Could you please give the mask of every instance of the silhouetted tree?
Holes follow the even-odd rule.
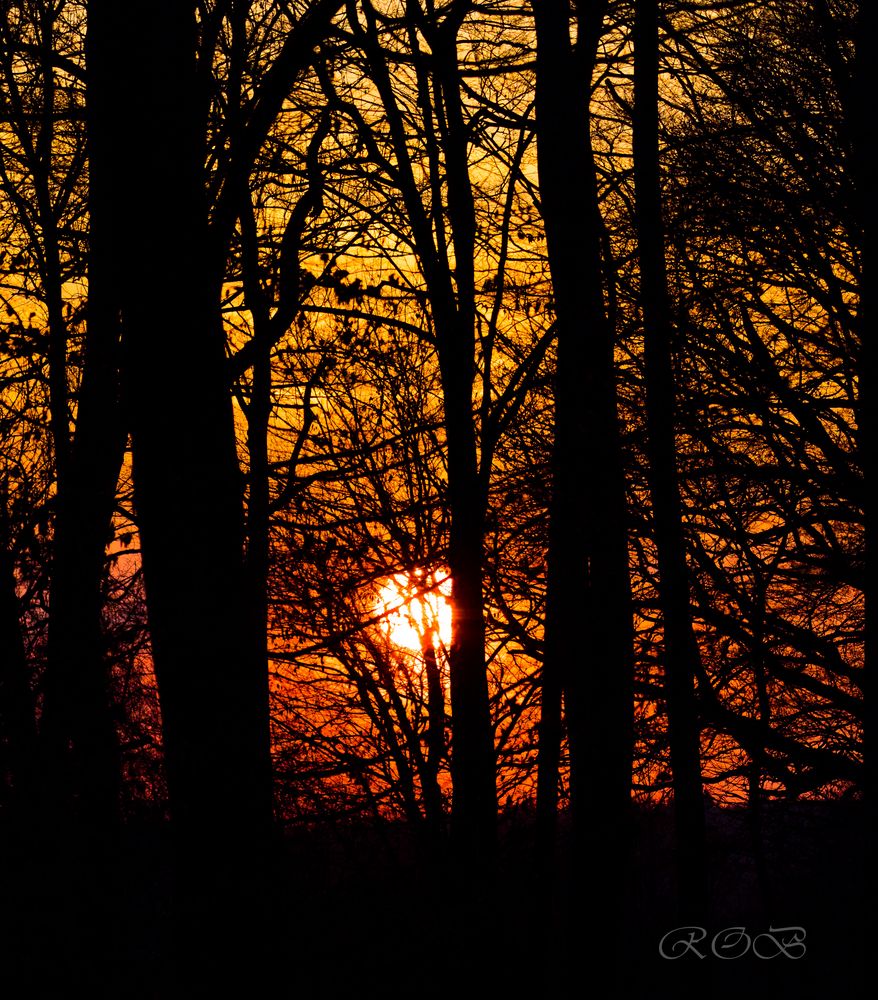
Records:
[[[676,456],[676,412],[672,307],[668,288],[659,155],[659,41],[657,0],[637,0],[634,23],[634,81],[633,144],[637,231],[644,341],[646,416],[650,492],[659,577],[658,589],[662,611],[663,659],[668,711],[668,733],[673,782],[680,903],[685,919],[694,920],[704,916],[706,901],[705,838],[700,756],[700,725],[694,687],[700,664],[700,655],[692,626],[686,554]]]
[[[559,697],[564,697],[571,754],[571,790],[579,865],[588,882],[592,905],[608,919],[603,933],[592,942],[597,949],[615,940],[629,838],[632,738],[632,614],[628,573],[626,503],[616,397],[614,333],[604,305],[603,237],[591,136],[590,101],[591,75],[603,29],[606,3],[583,3],[576,8],[577,44],[574,50],[568,4],[548,1],[533,5],[537,50],[536,81],[536,121],[541,203],[553,289],[558,336],[545,639],[539,811],[544,824],[550,823],[555,807],[559,737]]]
[[[151,643],[161,698],[164,758],[178,848],[178,870],[184,895],[197,909],[185,919],[203,922],[210,955],[238,937],[242,953],[264,917],[261,901],[247,902],[247,889],[263,884],[272,816],[267,684],[263,660],[249,624],[243,562],[242,482],[237,457],[216,276],[212,271],[204,181],[205,125],[197,75],[195,5],[173,3],[128,5],[123,10],[97,0],[89,10],[89,29],[108,39],[126,39],[127,52],[100,81],[125,112],[100,121],[104,131],[95,141],[112,144],[127,167],[127,190],[137,191],[137,199],[120,199],[118,189],[104,192],[116,216],[113,252],[124,262],[118,271],[122,318],[122,376],[132,443],[136,513],[140,532]],[[149,293],[150,283],[161,280],[168,290],[160,310]],[[209,959],[198,955],[194,940],[183,948],[196,969]],[[160,66],[145,87],[141,67]],[[106,173],[93,182],[113,183]]]
[[[119,51],[115,41],[118,23],[105,32],[100,18],[95,18],[85,40],[86,74],[89,239],[87,264],[88,296],[82,373],[77,400],[76,430],[69,443],[65,416],[63,444],[56,444],[56,499],[47,664],[41,733],[47,752],[45,781],[56,786],[68,809],[77,798],[79,811],[105,825],[117,816],[120,777],[117,738],[110,707],[109,676],[102,625],[103,585],[106,574],[105,550],[116,496],[116,487],[127,436],[119,399],[120,306],[118,242],[115,237],[124,165],[109,134],[113,122],[124,113],[113,87]],[[66,358],[61,347],[56,364],[66,366],[61,379],[67,383]]]
[[[22,821],[22,806],[30,806],[35,792],[35,767],[38,749],[35,706],[30,680],[30,674],[21,628],[15,561],[14,540],[11,535],[7,505],[8,497],[4,491],[0,496],[0,672],[0,784],[0,808],[12,816],[16,825]]]

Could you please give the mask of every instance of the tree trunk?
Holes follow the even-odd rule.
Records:
[[[637,0],[634,29],[634,104],[633,139],[637,237],[639,250],[641,303],[644,338],[648,472],[659,573],[659,598],[663,621],[665,689],[674,799],[676,869],[681,920],[696,921],[703,918],[707,900],[705,861],[705,823],[700,758],[700,724],[694,686],[700,655],[692,625],[682,507],[676,458],[675,417],[676,412],[672,338],[673,328],[667,280],[659,159],[658,50],[658,0]]]
[[[126,438],[119,400],[119,267],[115,231],[123,165],[109,131],[112,121],[124,112],[111,85],[118,46],[116,33],[99,19],[90,19],[85,46],[88,70],[89,239],[87,324],[84,368],[80,390],[73,446],[56,441],[56,452],[66,455],[56,497],[47,666],[41,732],[46,754],[46,784],[54,791],[52,807],[62,806],[67,813],[76,801],[79,818],[102,825],[113,821],[117,812],[120,775],[116,732],[111,713],[108,669],[105,660],[101,618],[103,603],[102,586],[106,571],[105,548],[110,533],[116,489]]]
[[[452,837],[467,865],[483,869],[494,853],[496,833],[496,769],[485,657],[485,629],[482,578],[486,499],[480,476],[473,399],[476,322],[474,273],[475,213],[468,161],[468,138],[461,101],[456,35],[447,24],[432,42],[443,103],[437,110],[445,155],[448,192],[447,208],[455,259],[454,282],[456,295],[439,287],[433,299],[444,407],[448,456],[449,566],[452,584],[452,641],[449,655],[452,739]]]
[[[430,630],[425,638],[422,651],[424,668],[427,679],[427,704],[428,720],[425,774],[423,780],[424,811],[429,831],[435,846],[441,842],[444,826],[444,817],[441,790],[438,779],[439,771],[445,752],[445,701],[443,685],[434,645],[435,632]]]
[[[433,77],[422,76],[419,82],[419,103],[431,141],[430,168],[434,190],[442,187],[437,175],[441,149],[444,155],[447,204],[437,197],[427,210],[415,178],[406,127],[380,43],[374,7],[364,3],[365,30],[352,20],[351,28],[366,53],[372,75],[384,107],[397,162],[399,188],[408,216],[427,291],[435,330],[443,397],[448,465],[447,501],[450,521],[448,560],[452,586],[452,640],[449,656],[452,745],[452,838],[465,881],[483,879],[496,847],[496,774],[485,657],[485,631],[482,571],[486,495],[480,475],[473,398],[476,347],[474,271],[475,212],[469,172],[469,135],[463,112],[456,38],[467,6],[455,8],[439,26],[421,16],[415,4],[409,12],[431,45]],[[445,231],[450,231],[454,255],[453,270],[445,240]]]
[[[471,398],[472,381],[459,377],[460,369],[454,361],[445,360],[445,406],[448,441],[448,484],[450,517],[449,566],[452,582],[452,640],[449,656],[452,721],[452,835],[460,852],[478,867],[493,853],[496,821],[496,797],[494,751],[490,719],[485,654],[485,630],[482,585],[482,555],[484,540],[484,515],[482,494],[477,473]]]
[[[624,482],[615,383],[613,330],[606,317],[603,294],[600,219],[594,160],[590,142],[590,79],[606,4],[585,4],[575,53],[570,38],[568,4],[562,0],[543,0],[533,4],[537,41],[536,98],[538,169],[558,334],[545,641],[544,685],[560,684],[563,691],[571,753],[571,790],[580,884],[587,872],[590,909],[604,916],[603,931],[592,940],[596,951],[613,943],[621,911],[629,834],[633,719],[632,624],[628,570]],[[558,780],[549,767],[544,769],[544,780]]]
[[[22,638],[12,544],[6,521],[6,492],[0,492],[0,806],[11,814],[15,823],[25,820],[34,786],[37,739],[34,698],[30,688],[28,664]]]
[[[268,440],[272,390],[271,343],[266,337],[268,323],[264,301],[254,308],[255,330],[254,338],[262,342],[252,369],[252,388],[247,415],[247,444],[249,459],[249,481],[246,529],[246,554],[244,559],[245,603],[240,609],[247,613],[253,652],[259,663],[258,674],[263,679],[259,698],[263,705],[263,723],[266,728],[263,738],[270,737],[269,720],[268,580],[270,564],[270,497]]]
[[[53,439],[55,477],[59,491],[64,487],[70,446],[67,357],[67,330],[64,318],[61,261],[58,230],[52,196],[52,183],[55,129],[55,69],[53,64],[55,8],[46,2],[39,11],[40,69],[42,95],[41,106],[42,114],[34,145],[34,192],[41,235],[42,283],[48,321],[48,359],[49,423]]]
[[[132,195],[116,208],[124,220],[118,250],[123,258],[123,373],[131,423],[136,507],[140,530],[152,647],[161,700],[165,761],[183,885],[216,938],[207,945],[216,950],[259,920],[261,909],[245,903],[245,895],[263,882],[272,817],[272,793],[267,688],[263,650],[255,640],[245,585],[242,481],[236,453],[235,428],[226,371],[219,291],[223,276],[213,273],[209,262],[203,170],[205,129],[196,86],[196,27],[193,3],[140,1],[126,5],[125,25],[116,42],[127,54],[117,82],[127,107],[118,125]]]
[[[864,675],[868,684],[875,669],[876,619],[875,564],[875,495],[870,487],[874,487],[875,411],[874,391],[878,305],[878,233],[876,177],[878,173],[878,153],[874,139],[874,95],[878,86],[878,65],[870,16],[871,5],[861,2],[858,6],[856,26],[854,71],[852,84],[853,140],[852,172],[857,216],[861,223],[858,326],[860,343],[859,378],[857,401],[858,447],[864,479],[865,581]],[[870,837],[878,836],[878,792],[876,782],[874,700],[865,699],[864,738],[865,787]]]

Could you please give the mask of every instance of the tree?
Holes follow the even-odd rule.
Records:
[[[601,220],[590,131],[590,85],[607,5],[582,3],[577,9],[577,48],[573,49],[567,3],[545,2],[533,5],[537,43],[536,120],[541,203],[553,288],[558,337],[548,567],[541,749],[540,814],[546,824],[554,812],[559,736],[559,697],[564,696],[571,753],[571,788],[580,864],[598,910],[609,915],[607,930],[611,940],[620,912],[620,879],[625,866],[631,786],[632,720],[632,625],[628,571],[626,501],[616,397],[614,334],[604,306]]]
[[[430,18],[415,3],[408,6],[417,91],[427,120],[423,124],[433,184],[447,184],[447,205],[433,200],[425,206],[415,178],[404,119],[381,44],[375,9],[368,2],[363,9],[365,28],[355,19],[351,24],[354,37],[364,53],[367,69],[387,115],[390,145],[396,165],[393,170],[411,227],[414,246],[429,296],[443,390],[448,461],[449,554],[454,622],[450,661],[453,740],[455,748],[452,767],[454,789],[453,814],[455,837],[466,865],[476,873],[493,850],[496,808],[495,769],[485,668],[485,632],[482,587],[485,494],[482,486],[473,411],[476,335],[474,263],[475,249],[475,217],[468,163],[468,147],[455,43],[470,4],[450,4],[441,20]],[[433,51],[430,72],[426,72],[420,45],[412,31],[417,25]],[[454,258],[444,241],[447,225]],[[444,175],[440,181],[440,147],[444,157]]]
[[[108,670],[103,653],[101,610],[106,544],[125,435],[119,416],[114,342],[119,342],[112,306],[101,305],[102,290],[112,286],[112,277],[101,274],[103,220],[100,206],[90,202],[96,236],[90,244],[87,269],[94,292],[86,326],[83,371],[77,391],[71,391],[77,372],[71,361],[76,320],[68,284],[83,279],[86,263],[76,244],[85,195],[82,168],[87,134],[81,125],[84,75],[77,40],[78,7],[68,20],[49,3],[21,7],[3,26],[0,42],[10,118],[3,168],[4,191],[28,248],[19,255],[33,259],[33,288],[23,267],[17,285],[20,293],[36,295],[44,312],[48,394],[47,405],[54,479],[48,656],[40,729],[44,804],[56,819],[72,819],[104,827],[116,817],[119,778],[116,739],[107,690]],[[106,151],[88,148],[99,174]],[[75,401],[76,429],[71,433],[72,405]]]
[[[244,931],[240,913],[248,884],[260,885],[272,819],[267,686],[264,664],[249,624],[244,584],[242,498],[230,396],[227,390],[222,323],[210,251],[203,171],[205,127],[197,78],[195,6],[170,3],[117,7],[97,0],[89,9],[89,30],[103,40],[127,40],[125,60],[116,60],[99,82],[125,112],[99,119],[94,142],[112,144],[126,167],[126,188],[139,192],[136,200],[121,199],[119,188],[99,191],[118,221],[112,233],[114,255],[125,263],[118,272],[122,320],[122,377],[132,443],[136,510],[140,533],[151,642],[161,699],[164,758],[179,852],[178,871],[185,897],[211,930],[211,947],[219,947],[222,936]],[[147,292],[151,283],[169,277],[186,283],[168,292],[160,309]],[[141,67],[162,65],[148,87],[142,86]],[[94,185],[113,183],[106,172],[95,176]]]
[[[676,456],[676,414],[672,308],[668,289],[659,158],[659,51],[658,6],[655,0],[638,0],[635,8],[633,142],[637,232],[644,339],[649,480],[657,555],[664,644],[664,671],[668,705],[668,733],[673,780],[677,859],[681,916],[693,921],[704,915],[706,903],[705,828],[700,759],[700,725],[694,687],[700,668],[700,655],[691,620],[688,574]]]
[[[704,672],[698,677],[706,721],[740,741],[751,761],[749,798],[754,811],[777,779],[793,796],[835,780],[858,780],[859,641],[845,638],[857,634],[862,490],[853,447],[854,345],[856,336],[850,296],[854,267],[849,180],[842,169],[844,121],[836,88],[830,85],[823,40],[810,11],[760,5],[758,40],[752,37],[746,10],[726,10],[721,18],[691,11],[665,23],[676,57],[692,67],[688,100],[696,106],[689,125],[668,127],[668,147],[675,169],[666,174],[677,320],[683,346],[677,357],[682,440],[680,464],[686,516],[696,530],[692,564]],[[827,710],[833,715],[832,736],[817,750],[809,722]],[[810,625],[800,628],[805,607]]]

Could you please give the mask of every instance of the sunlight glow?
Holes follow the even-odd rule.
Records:
[[[408,574],[396,574],[381,586],[375,611],[381,616],[380,626],[388,638],[398,648],[420,653],[430,641],[435,648],[450,646],[452,621],[450,576],[442,572],[426,573],[420,569]]]

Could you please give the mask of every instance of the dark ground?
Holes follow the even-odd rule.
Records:
[[[544,920],[532,860],[532,832],[528,815],[505,817],[498,875],[467,935],[451,877],[429,875],[399,827],[340,827],[295,832],[287,837],[274,864],[272,914],[267,946],[259,957],[235,955],[236,944],[203,942],[203,971],[189,987],[171,988],[178,954],[201,939],[208,924],[195,917],[175,920],[170,855],[164,829],[144,824],[126,829],[123,842],[103,851],[104,885],[81,847],[4,843],[0,875],[7,882],[0,899],[3,959],[0,995],[4,1000],[44,997],[272,997],[456,997],[468,982],[474,996],[495,998],[736,997],[856,998],[865,995],[875,964],[870,928],[875,912],[865,906],[865,837],[861,805],[855,802],[772,804],[764,818],[765,877],[760,881],[745,811],[712,809],[709,815],[713,911],[699,960],[691,953],[674,962],[659,956],[661,936],[679,925],[671,897],[670,817],[664,809],[638,814],[638,850],[625,909],[628,925],[619,933],[616,951],[589,947],[604,922],[587,901],[565,899],[563,876],[551,921]],[[708,952],[715,932],[742,925],[752,937],[773,927],[796,926],[805,929],[805,957],[718,959]],[[257,913],[243,915],[242,928],[254,927]]]

